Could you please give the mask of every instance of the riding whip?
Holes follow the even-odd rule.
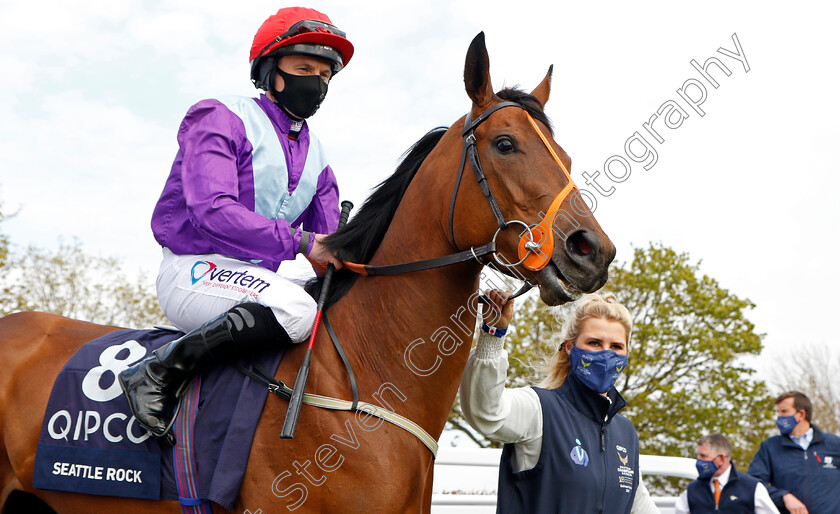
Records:
[[[293,438],[300,413],[303,397],[309,374],[311,357],[318,328],[335,269],[334,265],[330,263],[325,272],[317,304],[317,311],[311,335],[304,359],[296,378],[280,437],[286,439]],[[338,225],[338,229],[344,226],[348,220],[350,211],[353,207],[352,203],[344,200],[341,204],[341,211]]]

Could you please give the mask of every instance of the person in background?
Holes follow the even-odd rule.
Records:
[[[778,416],[777,423],[780,433],[763,441],[747,470],[749,474],[761,480],[766,484],[771,497],[781,513],[806,514],[840,513],[840,436],[822,432],[817,426],[811,423],[813,408],[809,398],[801,392],[789,391],[778,396],[775,403]]]
[[[164,254],[157,281],[157,292],[163,312],[176,327],[188,333],[153,352],[149,357],[118,375],[136,420],[157,438],[166,436],[174,420],[179,393],[194,375],[213,362],[224,361],[242,353],[301,342],[311,334],[317,303],[301,288],[304,282],[277,271],[281,263],[304,254],[317,269],[329,262],[341,269],[341,262],[327,250],[321,240],[337,228],[339,215],[337,182],[321,144],[305,121],[317,111],[335,74],[343,69],[353,56],[353,45],[325,14],[309,8],[289,7],[267,18],[257,31],[250,50],[251,81],[265,93],[256,98],[229,96],[203,100],[190,108],[178,131],[179,150],[152,217],[152,231]]]
[[[489,439],[505,443],[500,465],[497,508],[498,513],[588,512],[621,513],[659,513],[642,481],[639,470],[639,436],[631,422],[618,413],[627,404],[613,384],[627,363],[632,325],[630,313],[613,295],[587,294],[574,303],[560,333],[562,343],[547,364],[547,376],[540,387],[505,388],[509,356],[503,348],[505,334],[513,315],[513,302],[510,291],[490,290],[487,294],[493,308],[484,308],[482,330],[475,347],[470,354],[460,388],[460,399],[464,416],[472,427]]]
[[[692,481],[678,499],[675,508],[675,514],[700,514],[718,512],[726,514],[743,513],[770,514],[778,514],[778,510],[772,501],[765,486],[756,478],[738,471],[731,460],[732,450],[731,442],[724,436],[718,433],[704,436],[697,441],[696,453],[697,457],[696,465],[699,473],[698,479]]]

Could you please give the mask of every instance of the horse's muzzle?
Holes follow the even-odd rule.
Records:
[[[538,274],[542,301],[549,305],[559,305],[577,299],[582,293],[597,291],[606,283],[610,264],[616,255],[615,246],[604,236],[586,229],[579,229],[570,234],[560,245],[556,245],[550,262]]]

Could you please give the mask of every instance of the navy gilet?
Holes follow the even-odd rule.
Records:
[[[752,514],[755,510],[755,491],[759,480],[747,474],[738,472],[733,463],[729,479],[722,490],[718,507],[716,510],[713,491],[710,484],[712,479],[698,479],[691,482],[687,488],[687,498],[691,514],[719,513],[732,514],[747,513]]]
[[[617,413],[627,404],[613,387],[609,393],[611,402],[581,384],[570,375],[559,389],[549,390],[533,387],[540,400],[543,417],[543,438],[539,459],[534,468],[517,472],[513,471],[514,444],[505,444],[500,465],[497,507],[497,513],[593,513],[626,514],[630,512],[639,482],[639,458],[638,435],[631,422]]]

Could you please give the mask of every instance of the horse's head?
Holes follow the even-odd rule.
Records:
[[[493,94],[489,71],[489,62],[482,32],[473,40],[467,55],[464,74],[466,90],[473,103],[470,113],[449,128],[430,131],[408,151],[394,174],[380,184],[349,223],[327,239],[327,245],[345,261],[381,266],[440,257],[446,250],[462,252],[471,247],[487,247],[487,243],[495,242],[497,267],[505,273],[539,285],[543,302],[552,306],[573,300],[582,292],[595,291],[606,282],[615,247],[598,224],[570,178],[570,158],[552,138],[549,122],[542,109],[549,96],[551,71],[530,95],[512,88]],[[331,305],[349,291],[361,271],[358,266],[353,271],[343,270],[336,275],[326,305]],[[448,171],[457,166],[459,155],[461,164],[457,175]],[[312,283],[310,291],[314,293],[319,283]]]
[[[470,114],[450,128],[449,137],[458,132],[464,140],[463,177],[455,187],[457,195],[450,213],[450,237],[453,245],[462,248],[485,243],[495,235],[498,267],[506,273],[539,284],[541,298],[546,304],[557,305],[577,298],[581,292],[594,292],[607,281],[609,265],[615,256],[615,247],[598,224],[570,177],[571,159],[553,139],[548,120],[542,110],[549,97],[551,70],[530,95],[517,90],[504,90],[494,95],[490,79],[488,54],[484,42],[484,36],[481,32],[473,41],[467,53],[464,74],[466,90],[473,103]],[[486,186],[477,187],[474,174],[481,180],[481,174],[486,175]]]

